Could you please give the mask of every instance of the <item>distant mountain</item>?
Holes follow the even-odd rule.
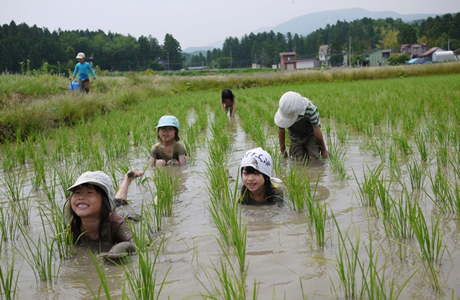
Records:
[[[262,27],[253,32],[256,34],[262,32],[268,32],[272,30],[276,33],[279,32],[285,34],[289,31],[293,36],[296,32],[299,35],[306,36],[320,28],[325,28],[327,24],[334,25],[336,24],[338,20],[349,22],[367,17],[373,19],[384,19],[388,18],[397,19],[399,18],[408,23],[417,20],[425,19],[429,17],[434,17],[438,14],[413,14],[403,15],[392,11],[374,12],[359,8],[353,8],[349,9],[345,9],[326,11],[308,14],[296,18],[273,27]],[[223,44],[224,40],[222,40],[204,47],[190,47],[182,51],[188,53],[195,52],[205,52],[214,48],[221,48]]]
[[[435,17],[437,14],[415,14],[403,15],[392,11],[376,12],[367,11],[367,10],[359,8],[353,8],[347,9],[326,11],[313,13],[298,17],[270,28],[268,27],[259,28],[255,33],[273,30],[275,33],[280,32],[284,34],[290,31],[293,36],[296,32],[299,35],[306,36],[320,28],[325,28],[327,24],[334,25],[336,24],[338,20],[349,22],[367,17],[373,19],[384,19],[389,18],[396,19],[400,18],[405,22],[411,22],[415,20],[425,19],[429,17]]]

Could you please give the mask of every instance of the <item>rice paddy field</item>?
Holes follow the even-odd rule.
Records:
[[[122,91],[128,103],[131,95],[145,95],[144,101],[79,120],[22,138],[19,131],[14,140],[6,140],[1,144],[0,201],[0,299],[360,299],[460,299],[460,125],[460,74],[449,74],[372,80],[286,83],[273,86],[233,89],[237,102],[236,118],[230,118],[220,110],[220,89],[150,95],[145,85]],[[98,256],[101,249],[69,245],[63,225],[61,208],[69,194],[68,189],[82,172],[101,169],[111,177],[115,188],[121,183],[123,176],[132,166],[145,170],[147,174],[133,182],[128,193],[130,204],[119,209],[120,215],[140,217],[138,221],[130,221],[136,242],[137,254],[125,260],[110,262]],[[321,116],[322,130],[329,153],[329,159],[298,162],[280,157],[277,139],[277,128],[273,120],[281,95],[287,91],[299,92],[317,105]],[[262,206],[242,206],[237,203],[239,182],[238,167],[244,151],[261,146],[274,158],[274,175],[283,180],[286,200],[284,207]],[[154,169],[148,166],[149,151],[157,139],[155,127],[160,117],[166,114],[176,115],[181,125],[179,135],[188,152],[188,165]],[[75,106],[90,106],[104,95],[96,91],[90,95],[66,94]]]

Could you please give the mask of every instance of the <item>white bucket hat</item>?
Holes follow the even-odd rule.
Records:
[[[277,126],[281,128],[288,128],[294,124],[298,117],[300,115],[304,113],[308,105],[309,101],[298,93],[290,91],[285,93],[280,99],[279,103],[279,107],[274,117],[274,121]]]
[[[253,149],[246,152],[243,156],[241,163],[240,170],[240,174],[243,167],[251,167],[263,174],[267,175],[272,180],[279,182],[283,182],[279,179],[271,176],[273,162],[272,158],[269,153],[264,150],[260,147]]]
[[[76,58],[79,59],[84,59],[85,58],[85,54],[82,52],[81,52],[77,54]]]
[[[106,193],[109,200],[111,211],[114,211],[116,207],[114,200],[114,189],[111,181],[108,175],[101,171],[97,171],[93,172],[89,171],[82,174],[71,187],[68,188],[68,191],[73,191],[76,187],[86,183],[92,184],[101,187]]]

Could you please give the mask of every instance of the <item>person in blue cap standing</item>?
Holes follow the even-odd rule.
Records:
[[[186,150],[184,145],[180,142],[179,133],[180,127],[178,119],[174,116],[170,115],[166,115],[161,117],[157,126],[157,133],[159,142],[152,146],[150,154],[149,162],[151,166],[156,166],[175,165],[186,164]]]

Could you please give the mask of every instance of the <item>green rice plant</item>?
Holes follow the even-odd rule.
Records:
[[[137,224],[133,222],[128,222],[130,228],[136,245],[139,249],[143,250],[147,248],[152,245],[155,241],[153,234],[156,232],[152,229],[159,228],[161,229],[161,220],[159,226],[156,221],[155,210],[151,210],[143,200],[140,213],[141,218]]]
[[[408,218],[412,229],[420,247],[420,256],[431,278],[433,286],[436,290],[440,289],[440,285],[438,277],[438,271],[437,264],[441,262],[445,250],[445,246],[442,233],[439,227],[442,214],[437,217],[431,216],[431,233],[428,227],[424,215],[419,205],[415,202],[409,212]]]
[[[409,281],[416,274],[418,270],[413,273],[401,283],[396,290],[395,279],[394,277],[387,286],[386,277],[387,277],[386,270],[386,263],[381,266],[378,266],[378,253],[373,248],[373,241],[372,234],[370,234],[368,243],[369,247],[365,244],[365,248],[369,258],[368,260],[361,260],[358,261],[361,272],[363,274],[359,299],[367,298],[365,299],[380,299],[384,300],[391,299],[398,299]],[[367,265],[364,263],[367,261]]]
[[[98,300],[101,299],[101,292],[103,288],[105,295],[105,296],[108,300],[112,299],[109,287],[104,265],[100,265],[99,260],[94,256],[92,252],[90,252],[92,260],[99,278],[100,280],[100,285],[96,296],[96,294],[89,285],[86,279],[86,278],[83,277],[85,284],[89,290],[94,299]]]
[[[436,160],[438,165],[446,166],[448,164],[449,158],[449,154],[450,150],[446,141],[442,141],[437,144],[438,145],[436,153]]]
[[[17,299],[18,285],[19,271],[14,275],[15,269],[15,255],[14,251],[13,251],[10,265],[2,266],[0,263],[0,299],[11,300]]]
[[[383,163],[371,170],[367,165],[368,171],[367,175],[363,167],[363,177],[364,175],[363,181],[361,185],[354,171],[353,172],[356,181],[358,186],[358,197],[361,202],[362,206],[368,206],[376,209],[377,201],[377,195],[378,195],[377,191],[379,179],[384,167]]]
[[[427,146],[428,142],[428,136],[425,129],[421,129],[417,132],[416,132],[414,140],[420,155],[421,161],[425,162],[428,160],[429,150]]]
[[[390,168],[395,176],[395,177],[399,178],[401,174],[401,167],[398,161],[398,156],[394,147],[392,146],[390,146],[389,153],[389,158]]]
[[[207,299],[226,299],[245,300],[247,299],[246,290],[246,283],[248,268],[243,272],[238,272],[236,268],[232,264],[231,260],[220,241],[218,241],[226,260],[220,260],[220,267],[216,267],[213,262],[211,267],[202,265],[201,267],[210,286],[208,287],[201,279],[197,278],[202,287],[205,289],[206,293],[200,293],[200,297]],[[257,299],[258,293],[257,283],[255,279],[253,287],[252,299]],[[214,276],[208,271],[209,269],[214,272]]]
[[[25,244],[23,244],[24,252],[20,254],[32,269],[37,280],[45,282],[49,282],[53,283],[56,282],[61,266],[61,261],[55,264],[54,255],[54,239],[50,243],[45,229],[44,231],[43,240],[40,234],[36,243],[22,228],[19,228],[24,238]]]
[[[390,189],[390,183],[386,181],[380,179],[377,183],[376,190],[378,198],[380,203],[381,208],[381,212],[385,218],[386,217],[390,214],[391,205],[390,200],[391,202],[392,198],[389,191]]]
[[[404,191],[396,200],[392,199],[389,199],[387,212],[384,216],[383,222],[386,235],[387,239],[391,242],[391,238],[396,238],[397,242],[398,250],[402,259],[404,252],[404,245],[403,241],[412,238],[414,233],[409,218],[409,214],[413,207],[413,202],[410,198],[408,194]]]
[[[44,190],[47,197],[47,203],[41,203],[39,209],[42,220],[46,220],[49,225],[53,236],[53,240],[57,249],[58,254],[61,259],[70,257],[73,253],[74,246],[73,237],[70,230],[70,227],[64,228],[63,224],[65,223],[64,216],[62,212],[62,209],[56,200],[56,172],[53,172],[51,180],[49,185],[44,185]]]
[[[329,146],[328,153],[329,162],[331,166],[336,177],[337,178],[341,180],[345,180],[348,178],[347,174],[347,170],[346,166],[345,166],[347,149],[339,144],[340,143],[333,142],[331,141]]]
[[[403,155],[410,154],[412,153],[412,150],[407,138],[404,134],[396,132],[393,137],[393,140],[395,144]]]
[[[41,155],[35,155],[35,157],[33,161],[34,171],[34,176],[32,184],[35,189],[39,189],[41,185],[46,184],[46,171],[45,173],[46,168],[45,166],[46,162],[45,157]]]
[[[441,206],[442,206],[446,203],[442,202],[448,198],[447,193],[450,189],[450,185],[449,181],[448,176],[443,170],[443,169],[439,164],[433,177],[431,174],[431,172],[429,177],[431,185],[431,189],[433,194],[432,200],[435,201],[435,205],[439,200],[441,202]]]
[[[53,165],[53,178],[57,178],[59,185],[63,190],[66,199],[71,196],[71,192],[67,190],[67,186],[68,187],[72,186],[75,182],[80,173],[77,169],[78,165],[71,164],[69,161],[65,160],[63,166],[61,167],[58,165]],[[55,181],[51,184],[55,189],[56,179],[52,179]]]
[[[411,186],[413,190],[417,189],[421,189],[423,187],[423,183],[425,178],[425,170],[422,163],[417,162],[415,159],[411,159],[407,164],[407,168],[409,175]]]
[[[16,158],[11,148],[12,148],[12,144],[9,140],[5,140],[2,145],[1,147],[2,153],[2,167],[5,172],[9,172],[13,170],[13,169],[16,164]]]
[[[2,241],[10,240],[14,240],[16,239],[18,235],[18,231],[20,227],[16,218],[14,214],[11,210],[9,206],[0,205],[0,210],[0,231],[2,235],[1,240],[2,238]]]
[[[176,196],[179,185],[179,178],[173,175],[171,166],[164,167],[156,168],[153,175],[153,181],[156,187],[157,195],[157,206],[161,206],[161,210],[165,216],[171,216],[172,213],[173,203]]]
[[[381,161],[385,161],[386,157],[386,149],[384,145],[384,142],[378,139],[374,138],[372,138],[368,143],[368,144],[367,148],[371,151],[372,155],[377,156],[377,155],[380,157]]]
[[[12,210],[13,215],[16,220],[17,224],[21,226],[28,226],[30,223],[30,215],[32,207],[32,202],[29,197],[24,197],[24,198],[18,201],[14,201],[10,202],[11,212]]]
[[[341,123],[336,130],[336,135],[337,139],[342,143],[345,143],[349,138],[349,132],[345,124]],[[329,134],[328,136],[330,136]]]
[[[309,176],[305,161],[299,162],[295,161],[290,163],[289,170],[283,179],[286,187],[286,195],[287,203],[290,209],[294,211],[300,211],[304,209],[306,205],[310,208],[313,206],[313,200],[315,196],[316,192],[316,186],[313,192],[310,185],[311,177]]]
[[[126,297],[129,299],[163,299],[160,297],[163,288],[166,282],[166,279],[173,265],[169,267],[161,282],[157,283],[157,264],[160,251],[159,250],[162,246],[164,242],[164,235],[157,248],[153,247],[154,245],[144,250],[136,247],[138,259],[137,260],[137,264],[121,262],[125,273],[124,279],[128,282],[128,292],[131,297]]]
[[[307,217],[308,218],[310,217],[314,226],[315,230],[316,241],[318,245],[319,246],[323,246],[325,243],[325,230],[327,223],[327,204],[325,203],[315,202],[317,203],[313,204],[313,208]]]
[[[188,127],[185,133],[184,142],[188,156],[188,163],[193,164],[198,142],[199,142],[198,137],[200,131],[197,123],[192,124],[194,125]]]
[[[25,182],[25,175],[19,170],[10,170],[12,171],[5,172],[3,177],[0,180],[4,187],[4,191],[0,192],[10,201],[18,201],[23,198],[23,194]]]
[[[338,234],[338,251],[336,254],[336,259],[334,262],[334,268],[342,284],[338,287],[335,286],[331,278],[331,291],[333,289],[338,298],[357,299],[359,293],[357,283],[357,273],[359,265],[359,254],[360,235],[359,231],[354,245],[348,234],[348,230],[343,234],[340,228],[337,220],[332,212],[331,212]],[[340,288],[344,291],[344,297],[338,297],[337,293]]]

